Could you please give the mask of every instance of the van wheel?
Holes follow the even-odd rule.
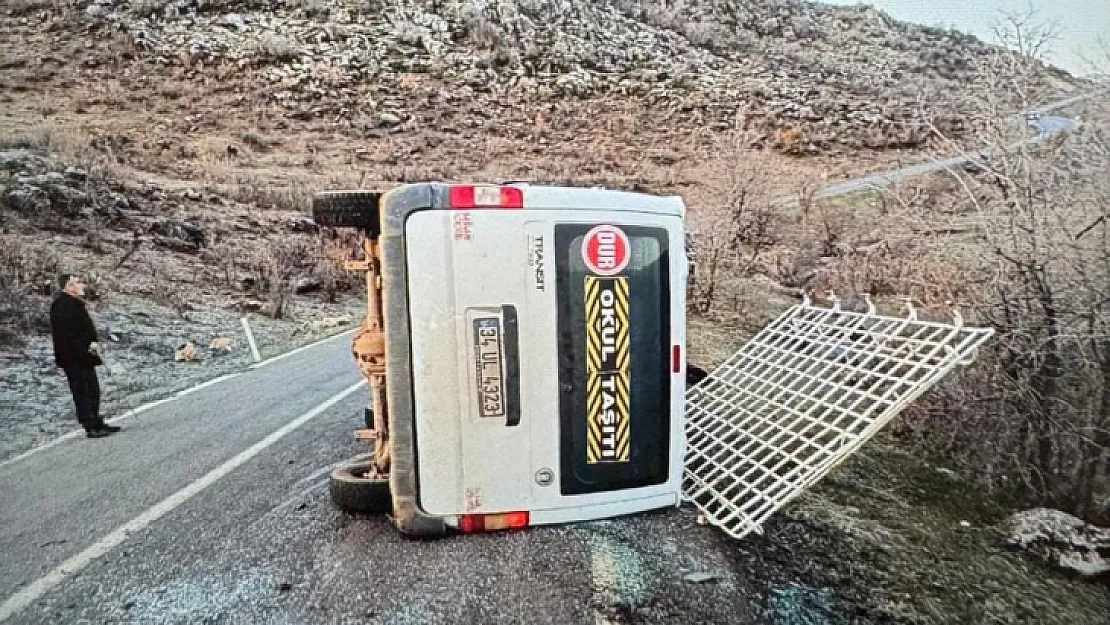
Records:
[[[687,362],[686,367],[686,383],[688,388],[696,385],[708,377],[709,374],[706,370]]]
[[[319,193],[314,196],[312,208],[314,222],[319,226],[332,227],[351,227],[366,230],[372,238],[380,234],[380,221],[379,200],[382,194],[374,191],[333,191]]]
[[[363,477],[370,471],[372,463],[368,460],[363,460],[346,463],[333,471],[330,478],[329,487],[331,498],[334,505],[344,511],[354,513],[379,514],[388,514],[392,512],[392,500],[390,495],[388,478],[375,477],[371,478]]]

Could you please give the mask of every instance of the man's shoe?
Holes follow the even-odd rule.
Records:
[[[99,425],[99,429],[105,430],[111,433],[113,433],[121,431],[123,429],[119,426],[105,424]]]
[[[95,428],[87,431],[85,435],[89,438],[99,438],[103,437],[110,436],[113,432],[107,429]]]

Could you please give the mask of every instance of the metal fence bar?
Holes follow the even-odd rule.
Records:
[[[912,402],[957,365],[973,362],[976,349],[993,335],[990,329],[965,327],[958,312],[952,324],[919,320],[911,305],[907,317],[881,316],[870,305],[867,313],[840,310],[838,305],[817,308],[808,301],[783,313],[695,387],[686,392],[686,465],[683,488],[685,498],[695,504],[709,522],[738,538],[758,529],[771,515],[842,462]]]

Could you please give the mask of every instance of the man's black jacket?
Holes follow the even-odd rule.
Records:
[[[50,317],[56,364],[60,367],[90,367],[102,364],[101,358],[88,352],[90,344],[97,341],[96,331],[83,301],[64,292],[57,296],[51,306]]]

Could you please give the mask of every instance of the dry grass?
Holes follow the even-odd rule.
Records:
[[[912,456],[881,443],[871,443],[869,449],[848,462],[769,524],[767,535],[752,546],[771,562],[785,560],[793,580],[815,587],[832,588],[841,611],[850,609],[866,622],[910,624],[959,623],[1049,623],[1063,625],[1098,622],[1110,603],[1110,595],[1097,585],[1065,578],[1017,554],[1005,551],[997,527],[1005,519],[1013,502],[986,497],[974,483],[957,480]]]
[[[22,16],[51,9],[60,4],[54,0],[8,0],[3,7],[7,13],[13,16]]]

